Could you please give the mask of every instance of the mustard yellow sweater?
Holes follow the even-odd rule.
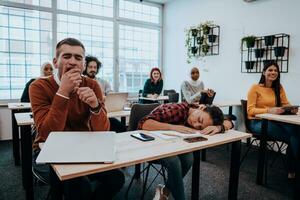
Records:
[[[269,108],[276,107],[276,100],[274,91],[272,88],[264,87],[263,85],[259,84],[254,84],[250,89],[248,93],[247,110],[248,115],[248,119],[255,119],[255,114],[260,114],[267,113]],[[290,105],[286,96],[285,90],[281,86],[280,93],[281,102],[281,106],[285,106]]]

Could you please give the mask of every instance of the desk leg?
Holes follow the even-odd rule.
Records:
[[[268,126],[268,120],[264,119],[262,120],[261,135],[259,151],[259,157],[257,169],[257,173],[256,182],[258,185],[262,185],[264,173],[265,158],[266,150],[266,145],[267,141],[266,141]]]
[[[14,110],[11,111],[12,128],[12,132],[13,148],[13,154],[14,158],[15,166],[19,166],[20,164],[20,155],[19,138],[19,132],[16,120],[14,114],[16,113],[18,113]]]
[[[241,145],[241,141],[237,141],[232,143],[231,160],[230,173],[229,182],[229,186],[228,199],[231,200],[235,200],[237,199],[238,187],[239,177],[240,161]]]
[[[199,200],[199,192],[200,174],[200,150],[198,151],[193,152],[194,159],[192,171],[192,190],[191,199],[194,200]]]
[[[29,125],[25,126],[21,126],[21,148],[22,152],[21,156],[22,162],[22,171],[23,185],[25,189],[26,193],[26,199],[30,200],[34,199],[33,188],[32,166],[32,145],[31,130],[31,126]]]
[[[206,161],[206,156],[207,150],[206,149],[202,149],[201,152],[201,161]]]

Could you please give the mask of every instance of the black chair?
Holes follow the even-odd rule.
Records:
[[[144,179],[142,195],[141,199],[143,199],[145,194],[148,190],[158,175],[162,175],[164,179],[165,183],[166,182],[165,173],[165,171],[163,167],[159,168],[154,165],[155,164],[159,164],[154,161],[150,162],[149,161],[147,165],[141,172],[141,165],[139,164],[135,165],[135,173],[132,178],[129,185],[125,195],[126,199],[128,198],[128,194],[131,187],[134,179],[139,179],[141,174],[145,175],[145,179]],[[129,122],[128,131],[132,131],[137,130],[138,124],[141,119],[145,116],[147,115],[158,106],[161,104],[134,104],[131,109],[131,112]],[[147,189],[147,184],[150,168],[151,166],[157,173],[156,175],[150,184]],[[143,173],[146,172],[146,174]]]
[[[179,93],[178,93],[173,89],[169,89],[171,90],[164,90],[163,93],[164,96],[168,96],[169,98],[170,99],[163,102],[165,103],[177,103],[179,100]]]
[[[251,149],[253,148],[253,144],[255,144],[255,146],[259,146],[260,136],[261,135],[251,131],[249,127],[249,120],[247,116],[247,100],[241,100],[242,113],[244,118],[244,122],[246,130],[247,133],[251,133],[252,134],[252,138],[247,139],[247,147],[248,147],[245,153],[241,159],[240,161],[240,165],[241,165]],[[279,155],[273,159],[270,165],[271,166],[274,164],[278,156],[281,157],[286,168],[286,166],[285,161],[283,157],[283,153],[282,152],[286,150],[287,146],[287,144],[283,142],[281,142],[281,144],[274,138],[270,136],[267,136],[267,145],[268,149],[275,151]],[[265,180],[267,183],[267,165],[268,167],[267,160],[268,160],[266,156],[265,169]],[[277,146],[277,150],[273,147]]]
[[[177,92],[173,89],[169,89],[171,90],[163,90],[163,95],[166,96],[170,93],[175,93]]]

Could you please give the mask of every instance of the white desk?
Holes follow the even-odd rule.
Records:
[[[107,113],[107,115],[109,118],[114,117],[129,117],[131,112],[130,110],[121,110],[123,111],[119,111],[111,112]]]
[[[19,126],[21,130],[21,152],[22,152],[21,156],[22,166],[22,180],[23,186],[26,192],[26,199],[30,200],[34,198],[33,189],[32,171],[31,173],[32,165],[32,144],[31,127],[34,123],[31,112],[27,112],[25,113],[16,113],[14,114],[16,121],[17,126]]]
[[[139,97],[139,99],[143,100],[156,101],[160,101],[169,100],[169,97],[167,96],[158,96],[157,98],[153,98],[143,97]]]
[[[54,171],[60,180],[62,181],[78,177],[101,172],[137,164],[185,153],[194,152],[194,156],[192,189],[192,199],[198,199],[199,188],[200,158],[200,150],[203,149],[225,144],[229,143],[233,143],[232,148],[230,175],[228,198],[231,199],[237,199],[237,194],[239,171],[239,160],[240,156],[241,140],[252,137],[249,134],[233,130],[231,130],[223,134],[217,134],[213,136],[207,136],[210,138],[206,141],[193,143],[184,142],[182,139],[172,140],[163,140],[155,136],[155,141],[143,142],[135,139],[130,136],[131,132],[120,133],[116,135],[116,152],[117,150],[116,161],[112,164],[51,164]]]
[[[20,155],[19,138],[19,133],[17,124],[15,118],[14,114],[17,113],[25,112],[29,112],[31,109],[31,104],[29,103],[7,103],[8,107],[11,111],[12,130],[13,149],[13,153],[15,164],[16,165],[20,165]]]
[[[241,106],[241,101],[239,100],[225,100],[223,101],[217,101],[214,103],[212,104],[219,107],[224,107],[237,106]]]
[[[256,180],[257,184],[261,185],[263,181],[264,166],[266,149],[266,143],[267,143],[266,139],[268,127],[268,121],[275,121],[287,123],[296,125],[300,125],[300,114],[294,115],[280,115],[265,113],[267,114],[259,114],[255,116],[262,119],[262,123],[261,138],[260,144],[259,159],[257,169],[257,175]],[[295,200],[299,200],[300,198],[300,159],[298,156],[296,163],[296,181],[294,191],[294,198]],[[298,152],[299,156],[300,152]]]

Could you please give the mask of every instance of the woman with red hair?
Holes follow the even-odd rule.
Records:
[[[145,82],[142,95],[144,97],[152,98],[156,98],[161,94],[163,86],[163,82],[161,72],[159,68],[152,68],[151,72],[150,73],[150,78]],[[145,102],[145,101],[142,103],[154,103],[152,102]]]

